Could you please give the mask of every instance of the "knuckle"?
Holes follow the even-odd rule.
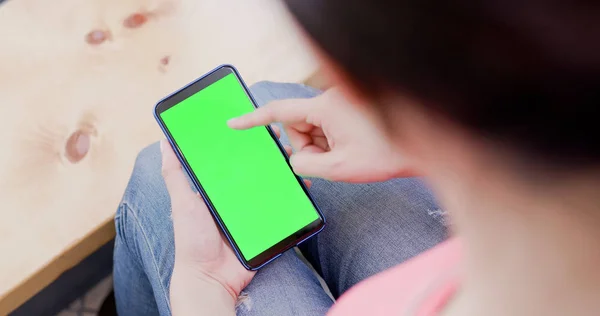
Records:
[[[327,168],[329,172],[329,176],[330,180],[335,180],[333,181],[341,180],[343,179],[345,174],[347,174],[346,169],[345,159],[342,159],[341,156],[337,155],[331,158]]]
[[[161,169],[161,173],[163,177],[163,178],[168,179],[166,178],[170,178],[178,171],[176,168],[164,167]]]
[[[183,171],[179,168],[163,168],[161,172],[163,178],[167,184],[169,186],[169,182],[173,182],[178,180],[177,179]]]
[[[280,105],[286,101],[283,100],[274,100],[270,102],[264,107],[262,108],[269,109],[273,109],[271,108],[282,106]]]
[[[271,120],[274,116],[275,110],[274,112],[273,104],[271,103],[264,107],[260,110],[262,112],[254,112],[261,116],[269,120]]]
[[[167,168],[162,167],[164,168],[161,169],[161,173],[163,177],[163,178],[167,179],[169,176],[171,172],[172,171]]]

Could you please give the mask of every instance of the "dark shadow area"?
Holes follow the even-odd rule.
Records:
[[[55,315],[68,306],[72,302],[84,294],[100,281],[109,275],[112,271],[113,250],[114,240],[103,246],[74,267],[66,271],[57,279],[12,313],[9,316],[22,316]]]
[[[116,304],[114,295],[114,291],[111,291],[101,306],[98,313],[98,316],[117,316],[116,309]]]

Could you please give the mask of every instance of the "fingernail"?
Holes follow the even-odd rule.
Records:
[[[237,117],[233,118],[232,118],[227,121],[227,125],[230,126],[235,125],[235,123],[239,121],[239,118]]]
[[[160,150],[162,154],[164,151],[164,144],[165,140],[161,140],[160,143]]]

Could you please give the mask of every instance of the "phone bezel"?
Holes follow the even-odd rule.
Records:
[[[233,73],[256,109],[257,103],[235,67],[228,65],[221,65],[175,92],[164,98],[157,103],[154,108],[154,116],[163,132],[174,150],[184,169],[189,176],[198,191],[202,197],[216,222],[232,247],[239,260],[246,269],[251,270],[257,270],[275,259],[285,252],[320,232],[325,226],[325,217],[316,204],[308,189],[301,178],[295,174],[295,176],[299,184],[311,202],[319,216],[319,218],[250,260],[246,260],[218,213],[196,176],[192,171],[187,161],[160,116],[160,114],[196,93],[207,87],[226,76]],[[280,150],[290,169],[293,172],[287,153],[269,125],[265,127]]]

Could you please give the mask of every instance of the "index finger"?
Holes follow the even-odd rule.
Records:
[[[289,99],[287,100],[282,100],[274,101],[249,113],[239,117],[231,119],[227,122],[228,126],[234,129],[247,129],[253,127],[267,125],[276,122],[281,122],[285,124],[289,124],[302,122],[306,122],[308,114],[310,110],[310,102],[306,102],[310,99]]]

